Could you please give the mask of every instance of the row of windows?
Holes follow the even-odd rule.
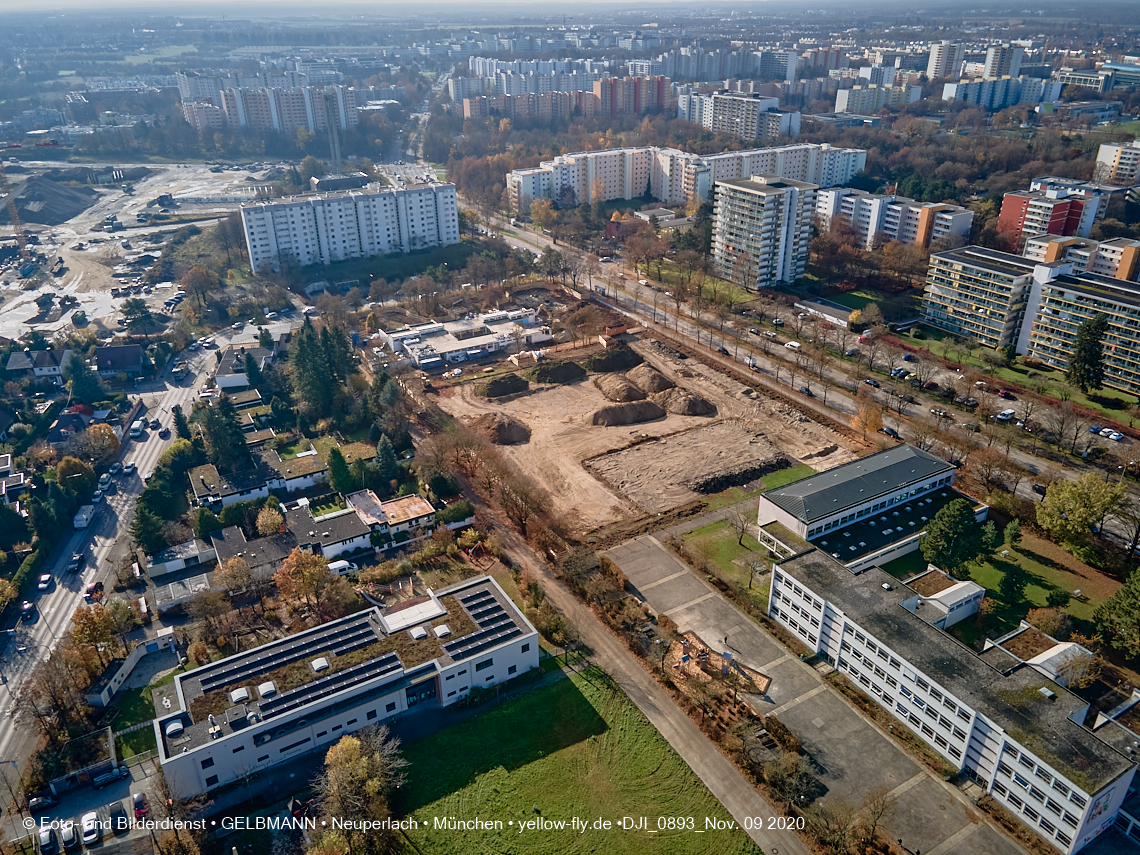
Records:
[[[1003,750],[1003,755],[1008,754],[1026,769],[1033,772],[1036,777],[1052,787],[1052,789],[1061,795],[1068,797],[1071,802],[1082,809],[1087,805],[1087,800],[1077,792],[1072,791],[1070,787],[1059,779],[1054,777],[1046,767],[1037,764],[1033,758],[1027,753],[1019,752],[1017,748],[1007,744]],[[1008,766],[1003,761],[999,766],[999,770],[1008,776],[1013,774]]]
[[[999,782],[995,782],[993,788],[1006,802],[1016,808],[1021,814],[1034,822],[1048,835],[1052,836],[1067,847],[1071,844],[1072,840],[1067,834],[1057,829],[1056,825],[1034,808],[1024,802],[1022,798]],[[1061,821],[1075,829],[1078,821],[1070,814],[1065,812],[1062,817]]]

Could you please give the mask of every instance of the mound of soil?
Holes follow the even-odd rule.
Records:
[[[15,202],[22,222],[55,226],[73,218],[89,208],[98,200],[98,194],[90,188],[65,185],[34,175],[17,188]],[[8,213],[6,207],[0,207],[0,223],[8,223]]]
[[[591,357],[585,361],[585,367],[592,372],[611,372],[626,371],[639,365],[644,361],[640,355],[623,342],[619,342],[609,346],[601,352]]]
[[[605,374],[594,377],[594,384],[608,400],[621,403],[644,400],[646,396],[642,390],[627,380],[623,375]]]
[[[485,436],[493,443],[499,445],[507,445],[522,444],[528,442],[531,436],[530,428],[523,423],[511,417],[500,414],[483,414],[472,421],[468,424],[472,429]]]
[[[535,382],[554,384],[564,384],[578,380],[586,376],[586,371],[583,367],[572,361],[553,361],[539,363],[535,368],[528,372],[528,377]]]
[[[655,394],[650,397],[668,412],[681,415],[704,416],[711,416],[716,415],[718,409],[712,403],[682,387],[677,387]]]
[[[675,384],[654,368],[647,364],[642,364],[627,373],[626,378],[647,394],[663,392],[674,387]]]
[[[476,395],[489,398],[499,397],[524,391],[530,387],[527,380],[515,374],[504,374],[478,385],[475,390]]]
[[[642,423],[663,417],[667,414],[659,405],[650,401],[639,401],[635,402],[618,404],[596,410],[592,417],[592,424],[598,426],[617,426]]]

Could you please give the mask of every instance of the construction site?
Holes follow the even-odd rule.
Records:
[[[34,328],[49,336],[73,326],[73,317],[98,329],[113,329],[119,303],[129,294],[112,295],[112,290],[134,283],[176,231],[188,224],[208,225],[237,209],[239,203],[265,191],[266,177],[279,167],[270,163],[226,171],[206,164],[176,165],[61,166],[53,161],[25,161],[0,163],[0,192],[5,198],[0,217],[0,335],[17,338]],[[62,298],[57,311],[44,311],[42,304],[49,294]]]
[[[653,338],[646,330],[636,329],[619,337],[634,357],[622,361],[636,364],[623,370],[590,370],[591,365],[607,363],[598,356],[616,345],[612,342],[559,351],[555,369],[519,371],[520,383],[498,383],[491,391],[515,389],[507,394],[490,397],[478,379],[445,387],[440,390],[439,404],[447,413],[484,432],[490,430],[502,453],[537,482],[551,498],[555,514],[578,535],[625,520],[661,514],[730,487],[749,485],[767,473],[808,461],[815,469],[826,469],[854,458],[851,442],[786,402],[773,398]]]

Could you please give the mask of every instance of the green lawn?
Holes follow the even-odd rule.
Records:
[[[1046,384],[1045,395],[1056,398],[1062,389],[1067,389],[1073,403],[1101,413],[1110,419],[1127,424],[1128,417],[1124,410],[1136,401],[1136,396],[1106,387],[1094,393],[1096,398],[1091,398],[1070,386],[1063,371],[1027,367],[1019,361],[1009,368],[999,367],[993,368],[981,360],[978,355],[984,352],[993,353],[988,348],[978,347],[963,358],[962,363],[996,378],[1027,388],[1030,383],[1042,382]],[[923,339],[914,338],[913,330],[904,333],[893,333],[900,339],[915,347],[923,348],[956,364],[959,356],[958,352],[953,349],[954,337],[942,331],[922,325]],[[1034,373],[1035,377],[1029,378],[1029,373]]]
[[[817,472],[809,464],[801,464],[764,475],[761,480],[763,490],[770,490],[803,479]]]
[[[337,494],[332,500],[318,504],[311,504],[310,511],[314,519],[318,518],[327,514],[346,509],[346,505],[343,499]]]
[[[153,686],[148,686],[137,689],[124,690],[115,705],[120,712],[120,716],[116,721],[114,726],[116,730],[122,730],[136,724],[154,719],[156,715],[151,696]]]
[[[828,296],[827,300],[852,309],[862,309],[872,303],[877,304],[887,299],[885,295],[878,292],[866,289],[857,289],[852,291]]]
[[[995,556],[984,562],[969,565],[969,578],[987,589],[987,597],[995,604],[995,609],[982,628],[972,619],[967,619],[949,630],[967,644],[977,645],[987,637],[993,637],[1016,628],[1031,609],[1046,607],[1048,594],[1056,589],[1071,593],[1079,588],[1083,593],[1082,600],[1072,599],[1062,610],[1071,616],[1074,628],[1091,635],[1093,631],[1091,623],[1096,607],[1118,587],[1101,577],[1094,584],[1058,563],[1035,552],[1032,544],[1028,543],[1004,557],[999,554],[1007,547],[1002,547]],[[1023,596],[1014,602],[1007,601],[1000,592],[1001,581],[1012,564],[1020,566],[1029,578]],[[920,550],[884,565],[883,569],[897,578],[904,579],[923,571],[926,565]]]
[[[770,578],[766,572],[756,574],[753,578],[747,562],[752,557],[763,559],[765,568],[770,568],[771,562],[767,560],[767,551],[749,534],[740,535],[725,519],[694,530],[683,536],[690,554],[704,558],[713,565],[715,574],[721,579],[738,588],[743,596],[750,597],[756,608],[767,609]]]
[[[122,760],[126,760],[136,755],[155,750],[157,745],[153,728],[143,728],[117,738],[118,752]]]
[[[294,459],[298,454],[309,450],[312,446],[309,440],[301,437],[278,449],[278,453],[283,460]]]
[[[587,830],[583,833],[519,831],[519,820],[538,819],[569,822],[573,816],[619,822],[625,817],[693,817],[703,831],[705,817],[727,820],[729,816],[689,768],[603,671],[593,667],[405,747],[409,782],[398,792],[396,808],[420,821],[420,829],[406,833],[415,851],[435,854],[484,852],[505,855],[572,855],[601,852],[652,855],[659,853],[759,853],[757,848],[742,830],[719,830],[702,833]],[[503,831],[438,831],[430,827],[432,817],[476,818],[503,821]]]

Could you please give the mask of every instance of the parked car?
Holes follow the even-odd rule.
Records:
[[[102,490],[96,490],[92,495],[91,500],[90,500],[92,504],[98,504],[102,502],[104,497],[104,494]]]
[[[74,851],[80,848],[81,844],[79,833],[73,821],[68,820],[62,822],[60,828],[60,836],[62,845],[65,852],[69,852]]]
[[[1088,427],[1088,432],[1091,434],[1099,434],[1104,429],[1100,426],[1095,425]]]
[[[40,829],[38,835],[40,855],[53,855],[59,851],[59,843],[54,829],[50,827]]]
[[[997,397],[1004,399],[1016,400],[1014,396],[1008,390],[1002,389],[997,392]]]
[[[916,357],[912,354],[907,353],[903,355],[902,360],[908,362],[912,362],[916,361]]]
[[[130,828],[130,822],[122,803],[119,799],[108,805],[109,822],[111,831],[116,835],[129,832]]]
[[[1033,484],[1031,488],[1033,492],[1043,496],[1046,495],[1047,489],[1045,485],[1039,484]]]
[[[949,418],[948,414],[945,410],[936,408],[931,408],[930,413],[940,419]]]
[[[1122,433],[1117,431],[1113,431],[1108,438],[1113,441],[1117,442],[1121,442],[1125,439],[1125,435]]]
[[[137,465],[133,462],[129,462],[124,465],[123,470],[123,475],[133,475],[137,470]]]
[[[850,357],[857,357],[860,353],[857,348],[850,348],[846,350],[844,355]]]
[[[29,798],[28,803],[28,810],[33,813],[45,810],[58,804],[58,800],[52,794],[44,794]]]
[[[731,355],[729,351],[722,345],[717,347],[717,351],[723,355],[727,356]]]
[[[809,397],[814,397],[814,394],[809,387],[805,386],[801,386],[798,391],[803,394]]]
[[[780,327],[784,326],[784,321],[780,318],[775,318],[773,321],[773,326]]]
[[[901,437],[897,431],[892,428],[884,426],[881,430],[881,432],[888,436],[897,440],[901,440]]]
[[[82,837],[83,844],[89,846],[97,842],[101,839],[101,830],[99,825],[97,812],[92,811],[83,815],[81,819]]]
[[[872,378],[867,378],[863,380],[863,384],[870,386],[874,388],[880,388],[880,383],[876,380]]]
[[[136,819],[143,819],[149,815],[149,803],[146,794],[141,792],[132,794],[132,799],[134,814]]]
[[[86,557],[84,553],[77,552],[72,555],[67,566],[67,572],[71,573],[80,572],[86,561]]]
[[[51,587],[52,581],[52,576],[49,574],[42,574],[39,578],[37,586],[38,590],[45,591]]]
[[[754,335],[758,335],[760,334],[757,328],[751,328],[750,327],[749,332]]]
[[[109,468],[109,474],[113,476],[118,474],[122,469],[122,465],[118,462],[114,462]]]
[[[171,435],[169,427],[163,426],[159,432],[160,439],[169,439]]]
[[[979,424],[975,423],[963,423],[962,426],[965,430],[976,433],[980,432],[981,428]]]
[[[157,418],[150,421],[150,429],[154,430],[158,430],[162,427],[160,422]]]
[[[938,383],[934,381],[929,381],[923,384],[923,388],[932,391],[936,391],[940,388]]]

